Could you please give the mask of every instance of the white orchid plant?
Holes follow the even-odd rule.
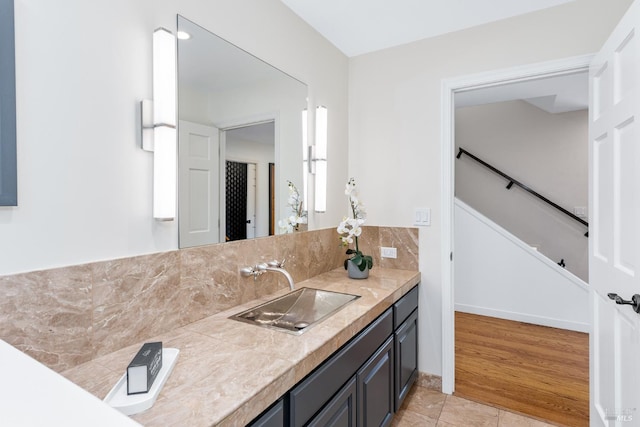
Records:
[[[287,180],[287,182],[289,193],[287,204],[291,210],[291,215],[282,220],[279,221],[279,226],[282,233],[291,233],[295,230],[299,230],[299,224],[307,224],[307,213],[303,209],[303,201],[297,188],[291,181]]]
[[[366,212],[364,206],[358,199],[358,193],[354,178],[350,178],[346,185],[345,194],[348,198],[352,217],[344,217],[337,228],[337,231],[340,236],[341,242],[343,246],[347,247],[346,254],[353,256],[344,262],[345,270],[350,259],[362,272],[367,268],[371,269],[373,266],[373,260],[371,256],[367,255],[363,255],[358,246],[358,238],[362,232],[362,226],[365,222],[366,218]],[[355,244],[355,249],[349,248],[350,244]]]

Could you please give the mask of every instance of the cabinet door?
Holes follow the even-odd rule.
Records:
[[[356,427],[356,379],[354,376],[341,390],[335,397],[331,399],[321,412],[311,420],[307,427]]]
[[[398,411],[404,399],[410,390],[418,375],[418,315],[418,311],[416,309],[396,331],[395,336],[395,362],[396,366],[395,375],[395,410]]]
[[[281,400],[251,423],[249,427],[282,427],[285,425],[284,414],[284,406],[282,398]]]
[[[362,367],[358,372],[357,377],[358,401],[358,426],[365,427],[372,427],[387,426],[391,424],[394,411],[394,354],[393,337],[391,335],[379,349]]]
[[[390,308],[352,340],[333,355],[314,372],[292,389],[289,395],[289,417],[291,427],[299,427],[306,426],[309,420],[324,407],[327,402],[346,384],[380,347],[393,332],[392,310]]]

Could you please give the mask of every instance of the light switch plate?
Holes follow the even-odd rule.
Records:
[[[414,225],[419,226],[431,226],[431,208],[416,208],[414,215]]]
[[[574,207],[574,214],[579,217],[582,218],[587,218],[587,207],[581,206],[577,207]]]

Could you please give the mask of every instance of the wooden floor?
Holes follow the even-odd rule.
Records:
[[[588,334],[457,312],[455,319],[455,346],[456,368],[455,395],[461,397],[528,415],[552,423],[565,426],[589,426],[589,367]]]

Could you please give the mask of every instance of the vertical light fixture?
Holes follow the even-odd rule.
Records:
[[[308,183],[308,175],[311,171],[310,165],[310,161],[308,141],[308,137],[307,133],[308,129],[308,112],[306,108],[302,112],[302,142],[303,164],[303,209],[308,211],[308,191],[307,187]]]
[[[315,192],[314,208],[316,212],[326,212],[327,183],[327,147],[328,125],[328,112],[326,107],[322,106],[318,106],[316,110],[315,131],[316,129],[315,144]]]
[[[155,219],[163,221],[172,221],[176,216],[177,172],[176,113],[176,45],[175,36],[169,31],[163,28],[158,28],[153,35],[153,101],[146,100],[142,102],[143,136],[143,149],[154,152],[153,177],[153,214]]]

